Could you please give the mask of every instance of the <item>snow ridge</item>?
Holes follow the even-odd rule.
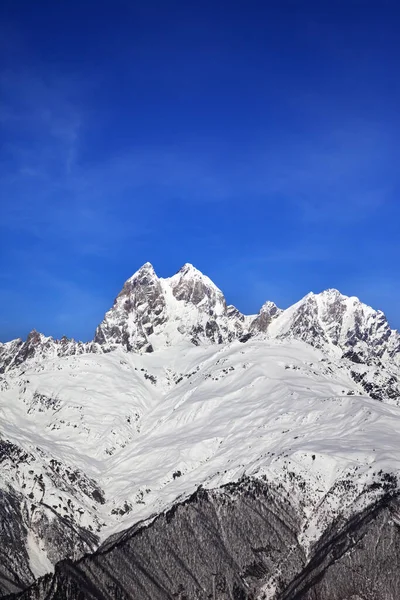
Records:
[[[177,344],[190,345],[223,344],[244,336],[248,339],[252,335],[266,334],[270,339],[300,339],[337,357],[343,356],[354,363],[375,364],[382,361],[400,367],[400,333],[390,328],[384,314],[362,303],[358,298],[345,296],[335,289],[329,289],[318,294],[310,293],[297,303],[285,310],[280,309],[271,301],[265,302],[257,315],[245,316],[233,306],[227,304],[222,292],[211,280],[188,262],[172,277],[163,279],[158,277],[151,263],[147,262],[125,282],[113,305],[97,328],[93,342],[84,343],[64,338],[58,341],[32,330],[25,342],[19,339],[0,345],[0,373],[15,368],[28,360],[45,360],[49,358],[88,353],[108,352],[120,347],[133,352],[152,352]]]
[[[25,341],[16,340],[0,345],[1,372],[0,379],[0,493],[14,509],[16,523],[10,544],[19,550],[9,572],[27,571],[26,583],[61,558],[57,550],[58,539],[65,539],[66,555],[73,557],[96,547],[102,539],[163,511],[201,486],[215,488],[245,476],[260,477],[283,488],[297,504],[302,520],[300,541],[306,555],[337,515],[361,509],[383,494],[389,473],[392,486],[397,486],[400,460],[398,425],[400,414],[400,335],[390,327],[383,313],[335,290],[311,293],[285,311],[267,301],[256,315],[246,316],[227,303],[221,290],[207,277],[187,263],[171,278],[159,278],[149,262],[128,279],[96,331],[93,342],[86,344],[65,338],[57,341],[33,330]]]

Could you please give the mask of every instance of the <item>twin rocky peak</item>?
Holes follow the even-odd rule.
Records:
[[[147,263],[125,283],[111,310],[107,312],[103,321],[96,330],[94,341],[109,350],[121,345],[130,351],[151,352],[162,347],[175,345],[188,340],[195,345],[201,345],[207,343],[222,344],[242,336],[250,330],[252,317],[244,317],[235,307],[227,305],[223,294],[212,281],[190,264],[186,264],[171,278],[158,278],[151,263]]]
[[[190,264],[186,264],[171,278],[158,278],[151,263],[147,263],[126,281],[113,306],[106,314],[102,322],[97,328],[93,342],[84,343],[64,338],[57,340],[32,331],[25,342],[19,339],[0,345],[0,372],[15,367],[30,358],[48,358],[93,352],[108,352],[120,347],[132,352],[153,352],[165,347],[191,343],[195,345],[222,344],[238,339],[243,342],[254,336],[262,336],[276,339],[297,338],[323,350],[329,350],[339,356],[345,356],[355,362],[367,362],[386,359],[399,364],[400,350],[400,336],[397,331],[391,330],[383,313],[372,309],[355,298],[342,295],[336,290],[328,290],[319,294],[310,293],[297,303],[283,311],[272,302],[266,302],[257,315],[247,316],[231,305],[227,305],[223,293],[211,280]]]

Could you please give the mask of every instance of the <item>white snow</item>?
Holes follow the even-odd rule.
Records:
[[[47,555],[46,551],[43,546],[43,541],[37,538],[32,531],[28,530],[26,545],[29,558],[29,566],[35,578],[39,578],[49,572],[53,571],[54,567]]]
[[[75,354],[58,358],[51,338],[43,338],[44,351],[0,377],[0,438],[9,440],[28,455],[23,460],[3,459],[0,487],[12,487],[26,497],[26,503],[45,504],[61,516],[71,518],[77,525],[100,532],[101,539],[169,507],[173,502],[192,493],[199,485],[214,487],[239,479],[243,475],[255,475],[279,486],[296,501],[303,521],[301,540],[306,552],[338,512],[345,513],[372,501],[380,492],[369,493],[366,488],[386,473],[400,474],[400,408],[396,399],[381,402],[368,398],[349,372],[362,374],[364,382],[383,383],[397,372],[398,332],[391,332],[383,314],[333,290],[307,296],[284,312],[268,301],[259,313],[274,314],[267,330],[245,343],[226,341],[249,329],[255,317],[245,317],[232,307],[227,307],[221,291],[205,276],[188,263],[170,279],[159,279],[148,262],[127,283],[103,322],[112,347],[114,327],[124,327],[133,344],[144,336],[156,352],[143,354],[125,351],[121,345],[110,353],[90,353],[90,347],[73,346]],[[382,348],[387,373],[384,380],[380,366],[351,363],[341,358],[348,340],[359,327],[361,333],[355,347],[364,352]],[[37,575],[49,569],[51,564],[40,541],[30,531],[27,542],[32,571]],[[190,339],[195,328],[205,329],[211,315],[223,334],[223,345],[204,337],[200,346],[194,346]],[[104,490],[105,504],[97,502],[92,494],[95,485]],[[135,297],[135,278],[148,282]],[[126,312],[127,299],[133,309]]]
[[[103,538],[167,507],[179,497],[189,494],[200,485],[212,487],[240,478],[244,474],[264,476],[298,496],[304,515],[304,545],[322,530],[321,514],[332,516],[355,498],[340,491],[330,494],[336,482],[349,477],[355,481],[359,491],[382,470],[398,473],[400,463],[400,408],[372,400],[362,395],[344,367],[334,361],[327,361],[321,352],[300,341],[255,340],[243,344],[238,341],[223,346],[195,347],[171,347],[152,354],[138,355],[117,350],[108,354],[71,356],[41,363],[22,373],[10,372],[5,379],[8,387],[0,394],[1,434],[37,457],[33,476],[22,464],[17,473],[4,467],[1,483],[33,490],[36,499],[54,506],[54,498],[63,497],[56,509],[61,514],[70,494],[59,489],[47,478],[45,494],[34,485],[34,473],[47,472],[49,459],[55,458],[68,467],[80,468],[88,477],[95,479],[105,492],[106,504],[98,505],[78,492],[72,501],[85,512],[79,517],[81,525],[101,523]],[[125,506],[130,508],[125,514],[114,514]],[[46,398],[55,400],[46,406]]]

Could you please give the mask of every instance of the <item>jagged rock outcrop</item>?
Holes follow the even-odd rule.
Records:
[[[330,289],[318,294],[310,293],[301,300],[281,313],[269,329],[270,335],[280,338],[294,337],[324,350],[337,350],[339,355],[358,357],[354,360],[367,363],[372,360],[393,358],[400,346],[400,334],[396,331],[392,331],[383,312],[375,310],[363,303],[358,298],[345,296],[335,289]]]
[[[5,343],[0,343],[0,373],[4,373],[10,367],[14,366],[14,362],[15,358],[18,354],[20,349],[24,342],[20,337],[16,339]]]
[[[84,343],[70,339],[64,336],[59,341],[51,337],[47,337],[33,329],[28,335],[26,341],[18,339],[0,345],[0,373],[3,373],[10,369],[18,367],[27,361],[32,360],[41,361],[58,357],[77,355],[86,353],[100,351],[95,343]]]
[[[94,341],[107,350],[111,350],[120,344],[129,351],[153,351],[148,338],[166,319],[166,304],[161,284],[151,264],[147,262],[130,278],[126,282],[115,300],[112,308],[107,312],[103,321],[98,327],[95,334]]]
[[[253,333],[266,333],[272,321],[279,317],[284,311],[276,306],[276,304],[268,300],[262,307],[259,312],[257,316],[252,321],[250,327],[250,331]]]
[[[87,598],[207,598],[218,588],[221,598],[266,598],[342,600],[354,597],[358,579],[345,576],[356,556],[360,579],[369,581],[363,566],[364,556],[376,590],[381,586],[389,600],[398,594],[397,580],[381,566],[389,583],[386,587],[362,541],[376,536],[388,563],[397,560],[397,500],[391,497],[386,504],[376,504],[381,491],[343,516],[364,484],[373,488],[390,473],[397,491],[398,457],[397,423],[400,400],[400,334],[390,328],[384,314],[334,290],[309,295],[285,311],[267,301],[257,315],[245,316],[227,301],[211,280],[187,263],[172,278],[159,278],[148,262],[126,282],[96,331],[94,341],[86,344],[65,338],[57,340],[34,331],[24,340],[0,344],[0,410],[2,421],[0,444],[0,538],[1,544],[0,592],[18,592],[62,558],[74,559],[98,547],[99,537],[159,513],[159,518],[114,537],[92,556],[77,563],[68,561],[59,565],[54,576],[39,580],[26,598]],[[268,486],[254,483],[198,493],[165,514],[165,507],[187,496],[200,484],[213,488],[245,474],[268,473]],[[293,562],[285,563],[285,574],[277,566],[287,554]],[[361,586],[364,598],[376,600],[374,594]],[[385,533],[382,539],[374,523]]]
[[[285,339],[299,339],[343,361],[349,369],[355,381],[361,385],[366,393],[376,399],[380,400],[386,397],[395,400],[400,398],[400,333],[391,329],[383,312],[375,310],[363,303],[357,298],[343,295],[335,289],[330,289],[318,294],[310,293],[301,300],[281,313],[267,328],[267,335],[272,338]]]
[[[104,349],[109,350],[121,345],[129,351],[142,352],[151,352],[155,349],[185,341],[197,345],[204,343],[215,343],[219,344],[230,341],[241,334],[244,329],[244,317],[233,307],[227,307],[224,296],[211,280],[189,264],[185,264],[173,277],[166,279],[158,278],[151,263],[147,263],[125,283],[112,308],[107,312],[103,321],[96,330],[94,341]]]

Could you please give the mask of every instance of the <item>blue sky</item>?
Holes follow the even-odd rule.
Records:
[[[136,2],[131,0],[65,1],[2,0],[0,7],[0,340],[5,341],[35,328],[49,335],[89,339],[127,277],[149,260],[160,276],[170,276],[189,261],[213,279],[231,302],[244,312],[255,312],[269,298],[284,308],[309,292],[335,287],[385,311],[392,326],[400,328],[399,170],[400,96],[400,8],[397,1],[373,0],[226,2]]]

